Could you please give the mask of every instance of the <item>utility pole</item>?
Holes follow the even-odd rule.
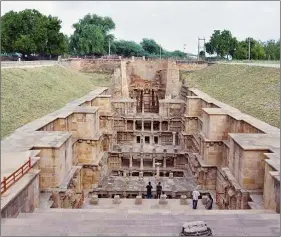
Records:
[[[108,55],[110,56],[110,45],[111,47],[110,42],[110,38],[109,40],[109,51]]]
[[[248,39],[248,51],[249,49],[248,57],[249,62],[251,60],[250,53],[250,36]]]

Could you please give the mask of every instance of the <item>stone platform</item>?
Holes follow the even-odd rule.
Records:
[[[139,177],[127,177],[127,178],[120,176],[112,176],[112,181],[108,177],[102,180],[99,188],[95,189],[97,191],[122,191],[126,190],[128,192],[137,192],[141,191],[146,193],[146,187],[150,181],[153,188],[152,191],[156,191],[156,186],[158,182],[154,177],[143,177],[143,183],[139,182]],[[182,192],[193,191],[197,185],[196,186],[196,181],[194,177],[182,177],[172,178],[164,177],[160,177],[160,181],[164,192],[169,192],[173,191]],[[112,187],[107,183],[112,182]]]
[[[92,209],[38,209],[33,213],[21,213],[17,219],[1,219],[1,236],[87,236],[178,236],[181,230],[182,224],[188,221],[195,221],[202,220],[211,228],[214,236],[280,236],[280,216],[274,213],[266,212],[262,210],[200,210],[191,210],[187,211],[181,210],[176,210],[172,208],[166,209],[147,208],[139,209],[120,208],[113,208],[103,207]],[[153,203],[154,200],[147,200]]]
[[[192,200],[188,198],[188,205],[180,205],[180,199],[167,199],[168,205],[159,205],[159,199],[143,199],[141,205],[135,205],[135,198],[129,199],[125,199],[121,198],[121,203],[117,205],[112,203],[113,198],[99,198],[99,205],[94,205],[90,204],[90,198],[87,198],[82,208],[85,209],[101,209],[101,208],[109,210],[118,210],[122,212],[132,212],[134,211],[144,213],[151,213],[155,212],[168,213],[194,213],[200,210],[206,210],[204,206],[201,202],[201,200],[198,201],[197,209],[195,210],[192,209]],[[213,209],[218,209],[214,202]]]

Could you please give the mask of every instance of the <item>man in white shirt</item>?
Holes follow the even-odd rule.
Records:
[[[197,208],[198,198],[200,195],[199,191],[196,190],[199,188],[197,188],[192,192],[193,200],[193,209],[196,209]]]

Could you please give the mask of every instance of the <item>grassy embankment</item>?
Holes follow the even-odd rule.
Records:
[[[59,109],[63,107],[70,101],[85,95],[96,87],[103,86],[108,86],[110,83],[111,75],[94,73],[80,73],[57,66],[50,67],[25,68],[9,69],[1,69],[1,139],[10,134],[19,127],[33,120]]]
[[[243,112],[255,117],[272,125],[279,128],[280,126],[280,68],[258,67],[239,65],[228,65],[218,64],[206,68],[202,70],[189,73],[181,72],[181,78],[191,87],[195,87],[215,98],[236,108]]]

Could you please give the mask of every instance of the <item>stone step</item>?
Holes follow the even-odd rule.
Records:
[[[47,220],[43,218],[36,222],[33,219],[28,222],[20,222],[25,220],[23,219],[11,219],[3,223],[1,227],[1,231],[2,235],[15,235],[13,236],[21,235],[35,236],[46,235],[78,235],[83,236],[91,234],[95,236],[100,235],[111,235],[111,233],[121,236],[131,235],[138,236],[142,235],[150,236],[148,235],[154,236],[158,235],[163,236],[178,236],[183,222],[169,222],[163,221],[159,222],[155,221],[148,224],[148,220],[142,220],[136,221],[128,220],[124,221],[116,220],[92,221],[78,220],[70,222],[68,221]],[[220,235],[225,236],[243,236],[251,234],[259,234],[263,236],[274,236],[280,232],[279,222],[274,223],[267,221],[261,220],[250,223],[241,224],[238,220],[231,220],[222,222],[217,220],[212,222],[210,221],[206,222],[211,229],[212,229],[213,235],[218,236]]]
[[[51,208],[47,209],[43,208],[38,208],[34,210],[34,213],[47,213],[45,212],[58,213],[62,212],[65,213],[88,213],[86,212],[95,213],[103,213],[101,214],[110,213],[115,214],[120,212],[130,214],[170,214],[177,215],[175,214],[194,215],[222,215],[245,214],[262,214],[266,213],[271,214],[275,214],[277,213],[271,210],[259,210],[255,209],[239,210],[201,210],[197,209],[197,210],[182,211],[178,210],[160,209],[143,209],[138,206],[138,209],[131,209],[128,207],[117,209],[108,208],[108,209],[104,208],[80,209],[67,209]]]
[[[211,229],[214,236],[241,236],[250,235],[273,236],[280,235],[280,216],[271,212],[267,213],[263,210],[210,210],[207,215],[203,213],[207,210],[197,210],[192,213],[180,214],[164,213],[166,214],[155,213],[132,213],[128,211],[123,213],[116,209],[106,211],[103,209],[38,209],[33,213],[21,213],[18,218],[7,218],[1,220],[1,234],[4,235],[24,236],[22,235],[34,236],[49,235],[60,236],[64,235],[71,236],[162,236],[179,236],[182,224],[187,221],[204,220]]]

